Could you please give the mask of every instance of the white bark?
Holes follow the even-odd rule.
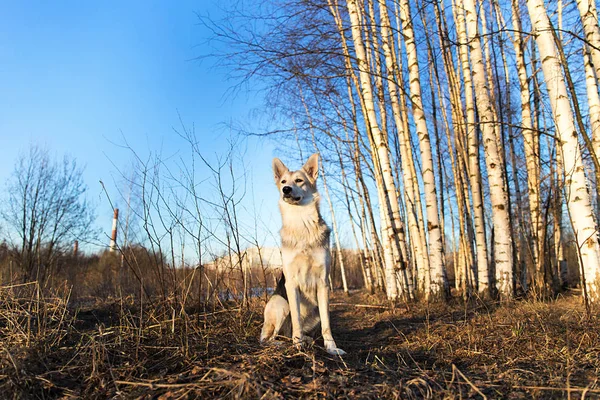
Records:
[[[492,216],[494,227],[494,249],[496,276],[496,288],[501,296],[511,298],[514,292],[513,275],[513,261],[512,242],[508,204],[508,197],[505,184],[506,180],[502,159],[497,141],[498,119],[489,95],[478,28],[477,11],[473,0],[464,0],[464,8],[466,12],[466,18],[471,55],[473,79],[480,125],[482,130],[492,209]]]
[[[417,272],[419,289],[425,289],[429,280],[429,260],[426,245],[423,241],[418,219],[418,209],[420,205],[417,179],[414,170],[414,165],[407,132],[407,125],[402,117],[402,111],[397,86],[400,79],[395,73],[400,71],[395,61],[393,49],[390,41],[391,35],[389,30],[390,22],[386,5],[380,0],[379,6],[381,21],[381,28],[382,44],[385,60],[387,74],[388,90],[392,108],[392,113],[398,134],[399,145],[403,166],[402,177],[404,185],[406,202],[408,226],[415,259],[419,267]]]
[[[454,7],[457,30],[459,41],[459,53],[463,74],[467,123],[468,159],[469,180],[471,188],[471,196],[473,207],[477,262],[477,282],[478,292],[484,296],[489,295],[490,284],[487,243],[486,241],[484,207],[482,191],[479,151],[479,142],[476,121],[472,75],[468,54],[466,26],[461,0],[458,7]]]
[[[553,163],[551,163],[551,176],[555,183],[554,208],[553,206],[554,220],[554,236],[553,236],[556,261],[556,272],[560,278],[560,282],[563,286],[567,284],[567,263],[565,258],[564,260],[564,247],[562,233],[562,225],[563,221],[562,214],[562,189],[564,186],[564,175],[562,172],[562,156],[559,146],[556,149],[556,172],[554,172]]]
[[[380,222],[382,234],[382,241],[384,253],[386,290],[387,297],[392,300],[396,300],[399,295],[395,277],[397,263],[395,257],[399,251],[394,251],[394,245],[398,243],[397,233],[394,227],[394,218],[392,205],[398,203],[389,157],[387,140],[379,128],[376,111],[371,80],[368,67],[367,55],[362,36],[360,17],[360,10],[355,0],[350,0],[347,4],[350,17],[352,34],[356,61],[359,72],[360,83],[356,84],[361,100],[361,106],[366,123],[371,149],[379,200]],[[337,4],[334,0],[329,3],[336,21],[341,37],[344,33],[343,28],[337,9]],[[346,63],[348,70],[352,71],[349,59],[349,52],[343,38],[344,51],[346,56]]]
[[[593,149],[596,157],[600,157],[600,97],[598,91],[598,81],[596,78],[594,71],[594,65],[592,65],[589,55],[589,48],[584,45],[584,62],[586,73],[586,85],[589,110],[590,123],[592,130],[592,137]]]
[[[592,148],[594,155],[597,159],[600,159],[600,98],[598,90],[598,82],[595,75],[594,68],[589,55],[589,50],[588,46],[584,45],[583,49],[585,70],[586,74],[586,86],[588,102],[590,123],[592,130]],[[596,202],[596,217],[600,219],[600,196],[597,195]],[[600,170],[596,169],[596,182],[599,182],[598,175],[600,175]],[[598,188],[595,192],[598,193]]]
[[[598,243],[598,234],[588,191],[586,185],[586,180],[573,115],[561,66],[551,29],[551,25],[542,0],[528,0],[527,3],[542,63],[543,72],[556,126],[556,135],[561,144],[563,171],[565,178],[565,190],[567,205],[580,254],[587,292],[590,300],[596,302],[600,301],[600,247]]]
[[[425,196],[427,217],[427,230],[429,234],[430,286],[426,297],[443,297],[447,289],[444,273],[444,261],[442,241],[442,234],[439,221],[439,211],[435,181],[432,150],[430,138],[423,108],[418,57],[413,28],[410,7],[408,0],[400,0],[400,15],[408,62],[410,95],[412,106],[413,115],[419,140]],[[380,8],[385,7],[384,1],[380,0]]]
[[[591,58],[593,62],[595,71],[596,79],[600,79],[600,30],[595,0],[577,0],[577,5],[583,24],[583,28],[587,42],[591,45],[590,48]]]
[[[325,191],[327,201],[330,209],[332,221],[335,244],[336,244],[336,253],[340,267],[342,282],[344,293],[349,294],[344,261],[343,256],[339,235],[338,227],[334,209],[333,204],[330,197],[328,187],[326,181],[325,171],[321,162],[321,167],[323,183]]]
[[[530,99],[529,82],[526,69],[523,42],[521,35],[522,26],[518,0],[512,0],[512,18],[514,30],[514,43],[518,76],[520,87],[521,109],[521,122],[527,170],[527,179],[530,216],[531,220],[531,228],[533,240],[532,249],[533,264],[538,272],[542,267],[542,262],[540,255],[543,245],[540,241],[543,236],[543,228],[541,225],[539,189],[540,185],[539,181],[540,177],[539,156],[539,142],[536,137],[537,133],[533,129],[533,124],[530,103]],[[526,279],[523,283],[524,287],[526,286]]]
[[[379,110],[380,130],[384,135],[385,140],[387,141],[388,123],[386,104],[385,91],[382,66],[380,58],[380,53],[378,35],[377,29],[378,25],[375,19],[373,0],[368,1],[370,29],[365,29],[365,48],[369,50],[367,53],[367,64],[374,81],[374,89],[376,93],[377,105]],[[401,199],[398,198],[399,203],[390,203],[393,221],[395,235],[393,244],[393,248],[395,252],[394,256],[397,264],[405,262],[408,258],[402,218],[401,219],[400,203]],[[363,16],[365,22],[368,16]],[[385,42],[385,37],[382,37],[382,42]],[[365,9],[361,10],[366,13]]]

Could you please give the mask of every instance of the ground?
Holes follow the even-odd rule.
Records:
[[[448,305],[401,305],[393,309],[382,306],[384,298],[355,292],[348,297],[336,293],[332,300],[332,315],[335,340],[349,354],[341,358],[328,355],[317,343],[299,352],[286,340],[263,347],[258,342],[264,302],[258,300],[247,310],[232,304],[208,310],[189,310],[185,313],[165,305],[139,304],[129,299],[87,306],[78,310],[54,299],[31,302],[4,298],[0,321],[0,391],[8,398],[140,398],[144,399],[229,398],[453,398],[600,398],[600,321],[598,313],[586,314],[579,297],[570,294],[548,302],[523,300],[501,305],[489,302],[455,300]]]

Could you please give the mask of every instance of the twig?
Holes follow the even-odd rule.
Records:
[[[362,304],[342,303],[330,303],[330,306],[351,306],[363,308],[369,308],[386,309],[390,309],[390,307],[386,306],[370,305]]]
[[[512,386],[513,388],[522,389],[540,390],[551,391],[558,391],[575,392],[596,393],[600,393],[600,389],[591,389],[587,387],[583,388],[584,387],[568,387],[570,388],[562,387],[536,386],[525,386],[515,385],[517,386]]]
[[[18,368],[9,350],[3,346],[4,349],[8,356],[8,357],[12,364],[15,370],[17,377],[20,377],[19,369]]]
[[[26,286],[30,285],[34,285],[38,283],[38,281],[32,281],[30,282],[29,282],[18,284],[3,286],[0,287],[0,289],[10,289],[18,287]]]
[[[139,382],[129,381],[115,380],[114,382],[120,385],[139,386],[146,387],[151,389],[162,388],[172,388],[170,389],[178,388],[193,387],[197,387],[202,386],[197,383],[170,384],[160,383]]]
[[[456,372],[463,378],[468,385],[485,399],[487,400],[487,396],[482,393],[463,373],[453,364],[452,363],[452,367],[453,373]]]
[[[538,390],[549,391],[576,392],[593,393],[600,393],[600,389],[592,389],[588,387],[558,387],[542,386],[520,385],[510,385],[511,389]],[[452,383],[467,385],[473,387],[473,384],[465,378],[463,374],[457,369],[459,373],[467,382],[457,382],[449,381]],[[485,382],[479,382],[480,386],[491,387],[503,387],[503,385],[496,384]]]
[[[162,383],[114,380],[114,383],[119,385],[140,386],[152,389],[163,388],[171,389],[184,388],[191,388],[195,387],[199,388],[214,385],[232,384],[236,385],[245,381],[247,381],[247,376],[237,377],[237,379],[230,380],[206,381],[205,378],[212,372],[220,373],[231,377],[237,375],[229,371],[219,368],[211,368],[199,381],[186,383]],[[199,383],[204,381],[204,384]]]

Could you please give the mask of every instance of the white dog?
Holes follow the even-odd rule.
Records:
[[[287,335],[290,317],[293,343],[299,346],[317,329],[320,322],[325,348],[330,354],[343,355],[344,351],[338,348],[332,336],[330,324],[329,305],[330,231],[319,213],[319,197],[316,185],[318,174],[318,154],[313,154],[299,171],[290,171],[277,157],[273,161],[273,166],[275,181],[280,191],[279,205],[282,217],[282,228],[280,232],[282,241],[283,278],[278,282],[278,288],[265,307],[263,328],[261,335],[261,342],[272,339],[277,335]]]

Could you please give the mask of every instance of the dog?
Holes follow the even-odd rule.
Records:
[[[325,348],[328,353],[335,355],[347,354],[336,345],[331,331],[329,309],[329,275],[331,259],[330,252],[330,230],[324,221],[319,210],[320,197],[316,185],[319,163],[319,155],[314,153],[300,170],[290,171],[278,157],[273,160],[273,169],[275,181],[280,193],[279,204],[282,218],[281,245],[283,268],[283,275],[279,281],[275,292],[265,307],[263,328],[261,334],[261,343],[272,339],[278,335],[289,336],[290,320],[293,343],[300,348],[320,326]]]

